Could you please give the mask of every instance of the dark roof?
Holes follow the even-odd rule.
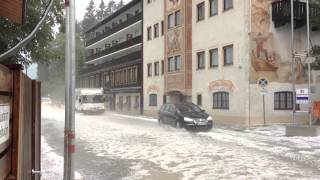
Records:
[[[136,4],[142,1],[143,0],[132,0],[120,9],[115,12],[97,24],[87,30],[86,33],[87,33],[96,29],[102,25],[110,21],[114,18],[118,16],[122,13],[129,9]]]

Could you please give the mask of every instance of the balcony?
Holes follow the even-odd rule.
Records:
[[[281,0],[272,3],[272,19],[276,28],[284,25],[291,22],[291,0]],[[294,1],[294,26],[295,28],[299,28],[305,25],[307,19],[306,2]],[[319,18],[320,18],[320,8],[312,5],[310,3],[310,19]]]
[[[94,38],[87,41],[86,42],[86,47],[91,45],[117,32],[141,20],[142,20],[142,13],[138,13],[138,14],[129,18],[125,21],[120,24],[117,25],[111,29],[99,35]]]
[[[118,44],[104,50],[92,55],[88,56],[87,56],[86,60],[87,62],[107,55],[129,47],[136,45],[140,43],[142,43],[142,35],[135,37],[131,39]]]
[[[84,75],[90,73],[94,73],[102,71],[108,71],[116,67],[127,66],[138,63],[142,61],[142,51],[138,51],[133,53],[132,53],[110,61],[105,62],[105,63],[90,67],[80,70],[79,74],[82,75]]]

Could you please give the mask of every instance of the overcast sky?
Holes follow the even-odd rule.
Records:
[[[80,21],[83,19],[86,9],[86,8],[88,5],[90,1],[91,0],[76,0],[76,18],[79,22]],[[95,5],[96,9],[99,5],[101,1],[102,0],[94,0]],[[103,0],[106,5],[107,5],[109,0]],[[124,0],[125,3],[127,3],[132,0]],[[119,2],[119,0],[114,0],[117,2]]]

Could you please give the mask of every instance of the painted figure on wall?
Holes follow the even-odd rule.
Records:
[[[256,83],[256,80],[260,77],[267,77],[270,81],[283,82],[291,82],[292,78],[291,63],[286,56],[286,51],[277,47],[271,27],[271,4],[276,0],[252,0],[252,5],[251,12],[252,16],[251,23],[251,33],[248,34],[251,40],[251,53],[250,57],[251,61],[251,67],[250,80],[252,83]],[[297,83],[301,83],[305,82],[306,78],[304,71],[305,71],[303,66],[301,62],[296,62],[296,79]]]
[[[170,10],[177,9],[180,5],[180,0],[167,0],[167,11],[172,11]]]
[[[275,72],[279,67],[279,65],[277,61],[277,57],[275,52],[273,51],[269,52],[267,47],[266,49],[265,44],[269,43],[272,33],[264,33],[258,32],[260,33],[251,33],[249,34],[252,40],[254,49],[252,49],[251,56],[252,65],[256,72],[257,71],[270,71]]]
[[[270,13],[269,9],[270,5],[274,0],[253,0],[252,9],[252,31],[255,32],[265,32],[269,31],[270,25]]]
[[[181,50],[182,38],[181,34],[181,30],[177,29],[176,29],[172,31],[169,31],[168,34],[168,51],[169,55],[171,53],[176,53],[174,52],[179,51]]]

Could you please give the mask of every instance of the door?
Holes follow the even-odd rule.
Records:
[[[167,118],[168,124],[170,124],[174,126],[176,125],[177,116],[176,113],[177,111],[175,106],[174,105],[170,105],[169,112]]]

